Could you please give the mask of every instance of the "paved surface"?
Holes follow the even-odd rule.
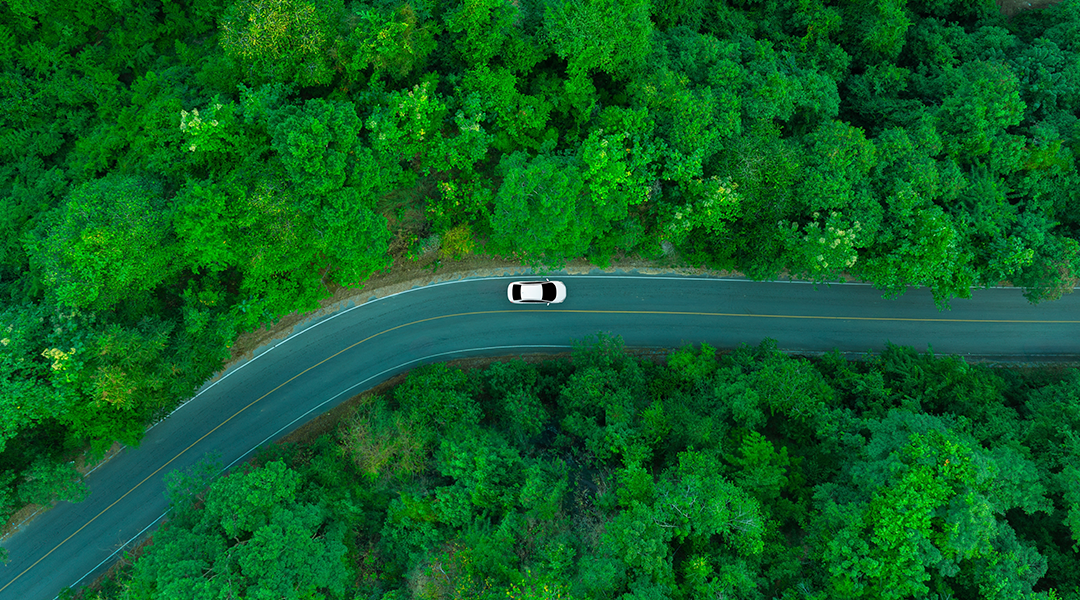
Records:
[[[784,350],[820,352],[834,349],[856,353],[880,350],[886,341],[944,354],[990,357],[1016,356],[1075,359],[1080,352],[1080,293],[1038,306],[1029,305],[1017,289],[976,290],[970,300],[953,300],[951,311],[938,312],[928,290],[913,290],[896,300],[882,300],[880,291],[858,284],[757,283],[739,280],[600,274],[583,276],[551,275],[567,283],[568,298],[562,306],[510,306],[504,293],[508,282],[525,276],[468,279],[427,286],[359,305],[298,326],[288,339],[260,349],[252,360],[237,365],[149,431],[138,449],[126,449],[87,477],[91,497],[81,504],[60,503],[5,540],[11,561],[0,569],[0,600],[52,600],[62,587],[91,581],[119,556],[118,551],[142,537],[160,521],[166,509],[163,476],[171,470],[190,466],[207,452],[220,450],[226,465],[240,461],[259,446],[284,435],[355,394],[419,364],[473,356],[567,350],[572,339],[602,330],[623,336],[626,346],[671,347],[705,341],[721,349],[773,337]]]

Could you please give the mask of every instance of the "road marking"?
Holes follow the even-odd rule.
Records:
[[[646,311],[551,309],[523,309],[477,311],[436,316],[397,325],[367,337],[337,352],[302,371],[242,408],[205,434],[153,472],[108,506],[2,587],[1,592],[135,490],[204,439],[255,404],[287,384],[341,354],[363,343],[382,335],[401,328],[430,321],[455,317],[491,314],[532,312],[600,314],[638,314],[756,318],[841,320],[870,321],[991,323],[1068,324],[1080,324],[1080,320],[1027,320],[1005,319],[954,319],[932,318],[822,316],[808,315],[783,315],[673,311]],[[362,306],[357,305],[347,310]]]
[[[909,317],[864,317],[842,316],[796,315],[752,314],[746,313],[683,312],[679,311],[633,311],[597,310],[553,309],[546,311],[539,309],[530,312],[562,312],[585,313],[624,314],[646,314],[739,317],[790,319],[852,320],[861,321],[888,321],[985,323],[1018,323],[1041,324],[1080,324],[1080,320],[1034,320],[1012,319],[960,319]],[[459,316],[518,311],[483,311],[472,313],[462,313],[448,316]]]

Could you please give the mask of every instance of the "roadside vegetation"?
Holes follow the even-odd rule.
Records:
[[[626,355],[619,339],[600,334],[575,343],[571,358],[530,364],[517,359],[466,372],[437,363],[413,371],[394,389],[364,399],[336,428],[309,444],[273,445],[222,478],[213,456],[187,472],[167,475],[172,514],[151,540],[95,589],[85,588],[81,597],[105,600],[226,598],[333,599],[705,599],[784,600],[953,598],[959,600],[1080,599],[1080,575],[1075,568],[1080,540],[1080,376],[1077,371],[991,369],[891,345],[870,361],[849,361],[835,354],[810,360],[779,353],[771,340],[719,356],[706,344],[684,347],[655,362]]]
[[[368,3],[339,0],[37,0],[0,3],[0,469],[0,523],[26,507],[85,496],[74,459],[88,448],[91,462],[117,442],[136,447],[149,424],[168,414],[221,367],[238,335],[315,306],[336,286],[355,287],[438,241],[441,261],[476,253],[551,269],[583,257],[603,267],[618,253],[653,259],[671,247],[692,263],[768,279],[782,272],[820,282],[850,274],[894,296],[910,285],[930,287],[940,307],[978,287],[1010,282],[1036,303],[1070,292],[1080,270],[1080,179],[1074,158],[1080,128],[1080,0],[1004,17],[993,0],[725,0],[376,0]]]

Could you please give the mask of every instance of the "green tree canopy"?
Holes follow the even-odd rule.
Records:
[[[1012,529],[1000,517],[1009,509],[1022,505],[1026,512],[1051,510],[1041,486],[1031,484],[1035,466],[1013,453],[990,453],[974,444],[967,435],[953,433],[946,420],[894,410],[883,421],[867,423],[872,435],[864,452],[865,462],[851,472],[852,493],[843,494],[836,484],[818,486],[814,497],[824,516],[823,527],[837,527],[827,538],[819,538],[834,594],[855,598],[900,598],[925,594],[948,578],[959,574],[986,598],[1010,598],[1032,593],[1032,586],[1046,571],[1046,560],[1029,545],[1018,541]]]
[[[228,57],[242,65],[249,80],[261,83],[270,82],[298,83],[303,86],[322,85],[331,81],[333,74],[329,53],[335,42],[338,23],[345,9],[341,0],[238,0],[228,5],[220,19],[221,36],[220,43]]]
[[[970,164],[980,157],[988,154],[995,145],[1004,142],[1004,130],[1021,122],[1026,107],[1020,96],[1019,82],[1009,65],[998,62],[978,61],[964,64],[958,69],[945,72],[944,79],[949,82],[950,88],[938,112],[946,153],[955,158],[962,164]]]
[[[592,71],[602,71],[621,78],[628,78],[642,68],[649,53],[653,28],[649,13],[649,3],[641,0],[585,0],[581,1],[547,0],[544,4],[544,30],[556,54],[567,61],[569,73],[583,75]]]
[[[114,174],[84,184],[73,190],[68,198],[38,229],[38,234],[28,246],[31,263],[39,271],[53,298],[61,305],[76,308],[106,309],[125,299],[144,295],[169,278],[175,267],[171,215],[164,202],[161,185],[144,178]]]
[[[585,252],[591,239],[591,214],[585,212],[584,183],[578,161],[570,157],[542,154],[531,158],[524,151],[504,156],[499,166],[503,176],[503,181],[494,199],[494,212],[491,217],[492,237],[492,251],[496,253],[508,253],[519,250],[533,262],[544,261],[555,268]]]
[[[299,192],[307,194],[324,195],[341,188],[349,175],[350,159],[360,144],[361,121],[352,102],[330,102],[317,98],[305,102],[302,107],[288,106],[275,113],[271,120],[270,132],[274,149],[279,155],[282,165]]]
[[[280,461],[271,461],[264,466],[247,472],[234,473],[213,482],[205,498],[205,508],[196,511],[190,522],[167,523],[155,536],[155,541],[133,571],[127,597],[147,599],[180,595],[208,598],[238,592],[248,597],[269,597],[293,599],[343,597],[349,576],[344,560],[347,552],[341,528],[329,527],[330,515],[320,505],[298,502],[296,497],[302,483],[298,474]],[[184,480],[172,479],[169,487],[184,485]]]
[[[856,65],[871,64],[883,61],[893,61],[899,56],[904,46],[906,34],[912,23],[906,0],[861,0],[844,5],[841,13],[843,25],[839,32],[845,47],[851,50]]]
[[[474,68],[497,61],[508,67],[526,71],[542,58],[533,36],[523,31],[522,22],[522,9],[519,3],[510,3],[499,0],[463,0],[444,12],[443,18],[447,31],[456,34],[453,44],[466,68]]]
[[[443,28],[438,21],[422,18],[410,3],[404,3],[392,9],[384,6],[363,7],[355,14],[360,18],[343,45],[348,58],[344,68],[347,75],[354,82],[364,81],[367,68],[372,68],[371,80],[375,80],[387,74],[392,80],[399,81],[425,67],[429,56],[437,47],[436,36]]]
[[[465,72],[462,78],[460,94],[470,103],[494,119],[496,127],[493,131],[496,136],[493,146],[505,156],[509,156],[508,149],[519,147],[535,150],[555,148],[559,135],[557,130],[549,124],[555,105],[546,95],[520,93],[518,87],[521,81],[512,69],[504,67],[491,68],[486,65]]]

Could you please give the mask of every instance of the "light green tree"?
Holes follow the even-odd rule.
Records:
[[[353,81],[363,80],[367,68],[371,67],[373,80],[385,75],[394,80],[401,80],[411,73],[421,70],[437,45],[435,37],[442,29],[442,25],[435,20],[422,21],[410,3],[405,3],[392,10],[380,7],[364,8],[357,13],[359,21],[344,44],[346,53],[351,53],[345,65],[345,73]]]
[[[229,5],[220,19],[221,45],[228,57],[243,66],[250,79],[262,83],[269,82],[298,83],[303,86],[323,85],[334,77],[329,53],[335,42],[337,25],[345,8],[340,0],[319,1],[289,0],[238,0]]]
[[[348,550],[343,542],[344,529],[335,525],[330,514],[319,504],[300,502],[297,498],[305,482],[279,459],[245,472],[232,473],[210,483],[203,509],[194,509],[185,501],[182,513],[177,520],[168,522],[155,536],[155,542],[135,564],[127,590],[127,598],[136,599],[193,597],[216,598],[232,594],[247,597],[268,597],[298,600],[317,598],[344,598],[351,576],[344,560]],[[208,480],[198,468],[191,478],[175,477],[169,479],[169,492],[174,499],[197,490]]]
[[[835,527],[827,538],[820,539],[833,593],[842,598],[901,598],[926,594],[931,588],[963,572],[964,579],[975,583],[986,598],[1024,597],[1046,569],[1046,560],[1026,544],[1019,543],[1009,524],[999,518],[1009,509],[1021,507],[1027,513],[1051,510],[1034,465],[1013,451],[987,451],[950,427],[947,419],[893,409],[883,421],[867,423],[872,435],[860,462],[851,468],[851,486],[856,491],[845,504],[829,499],[836,496],[836,485],[818,486],[815,498],[824,515],[816,529]]]
[[[168,279],[178,266],[174,258],[171,212],[164,202],[161,185],[140,177],[111,174],[75,188],[64,203],[46,216],[27,248],[33,268],[37,269],[56,302],[60,305],[75,308],[108,309],[120,302],[140,298]]]

